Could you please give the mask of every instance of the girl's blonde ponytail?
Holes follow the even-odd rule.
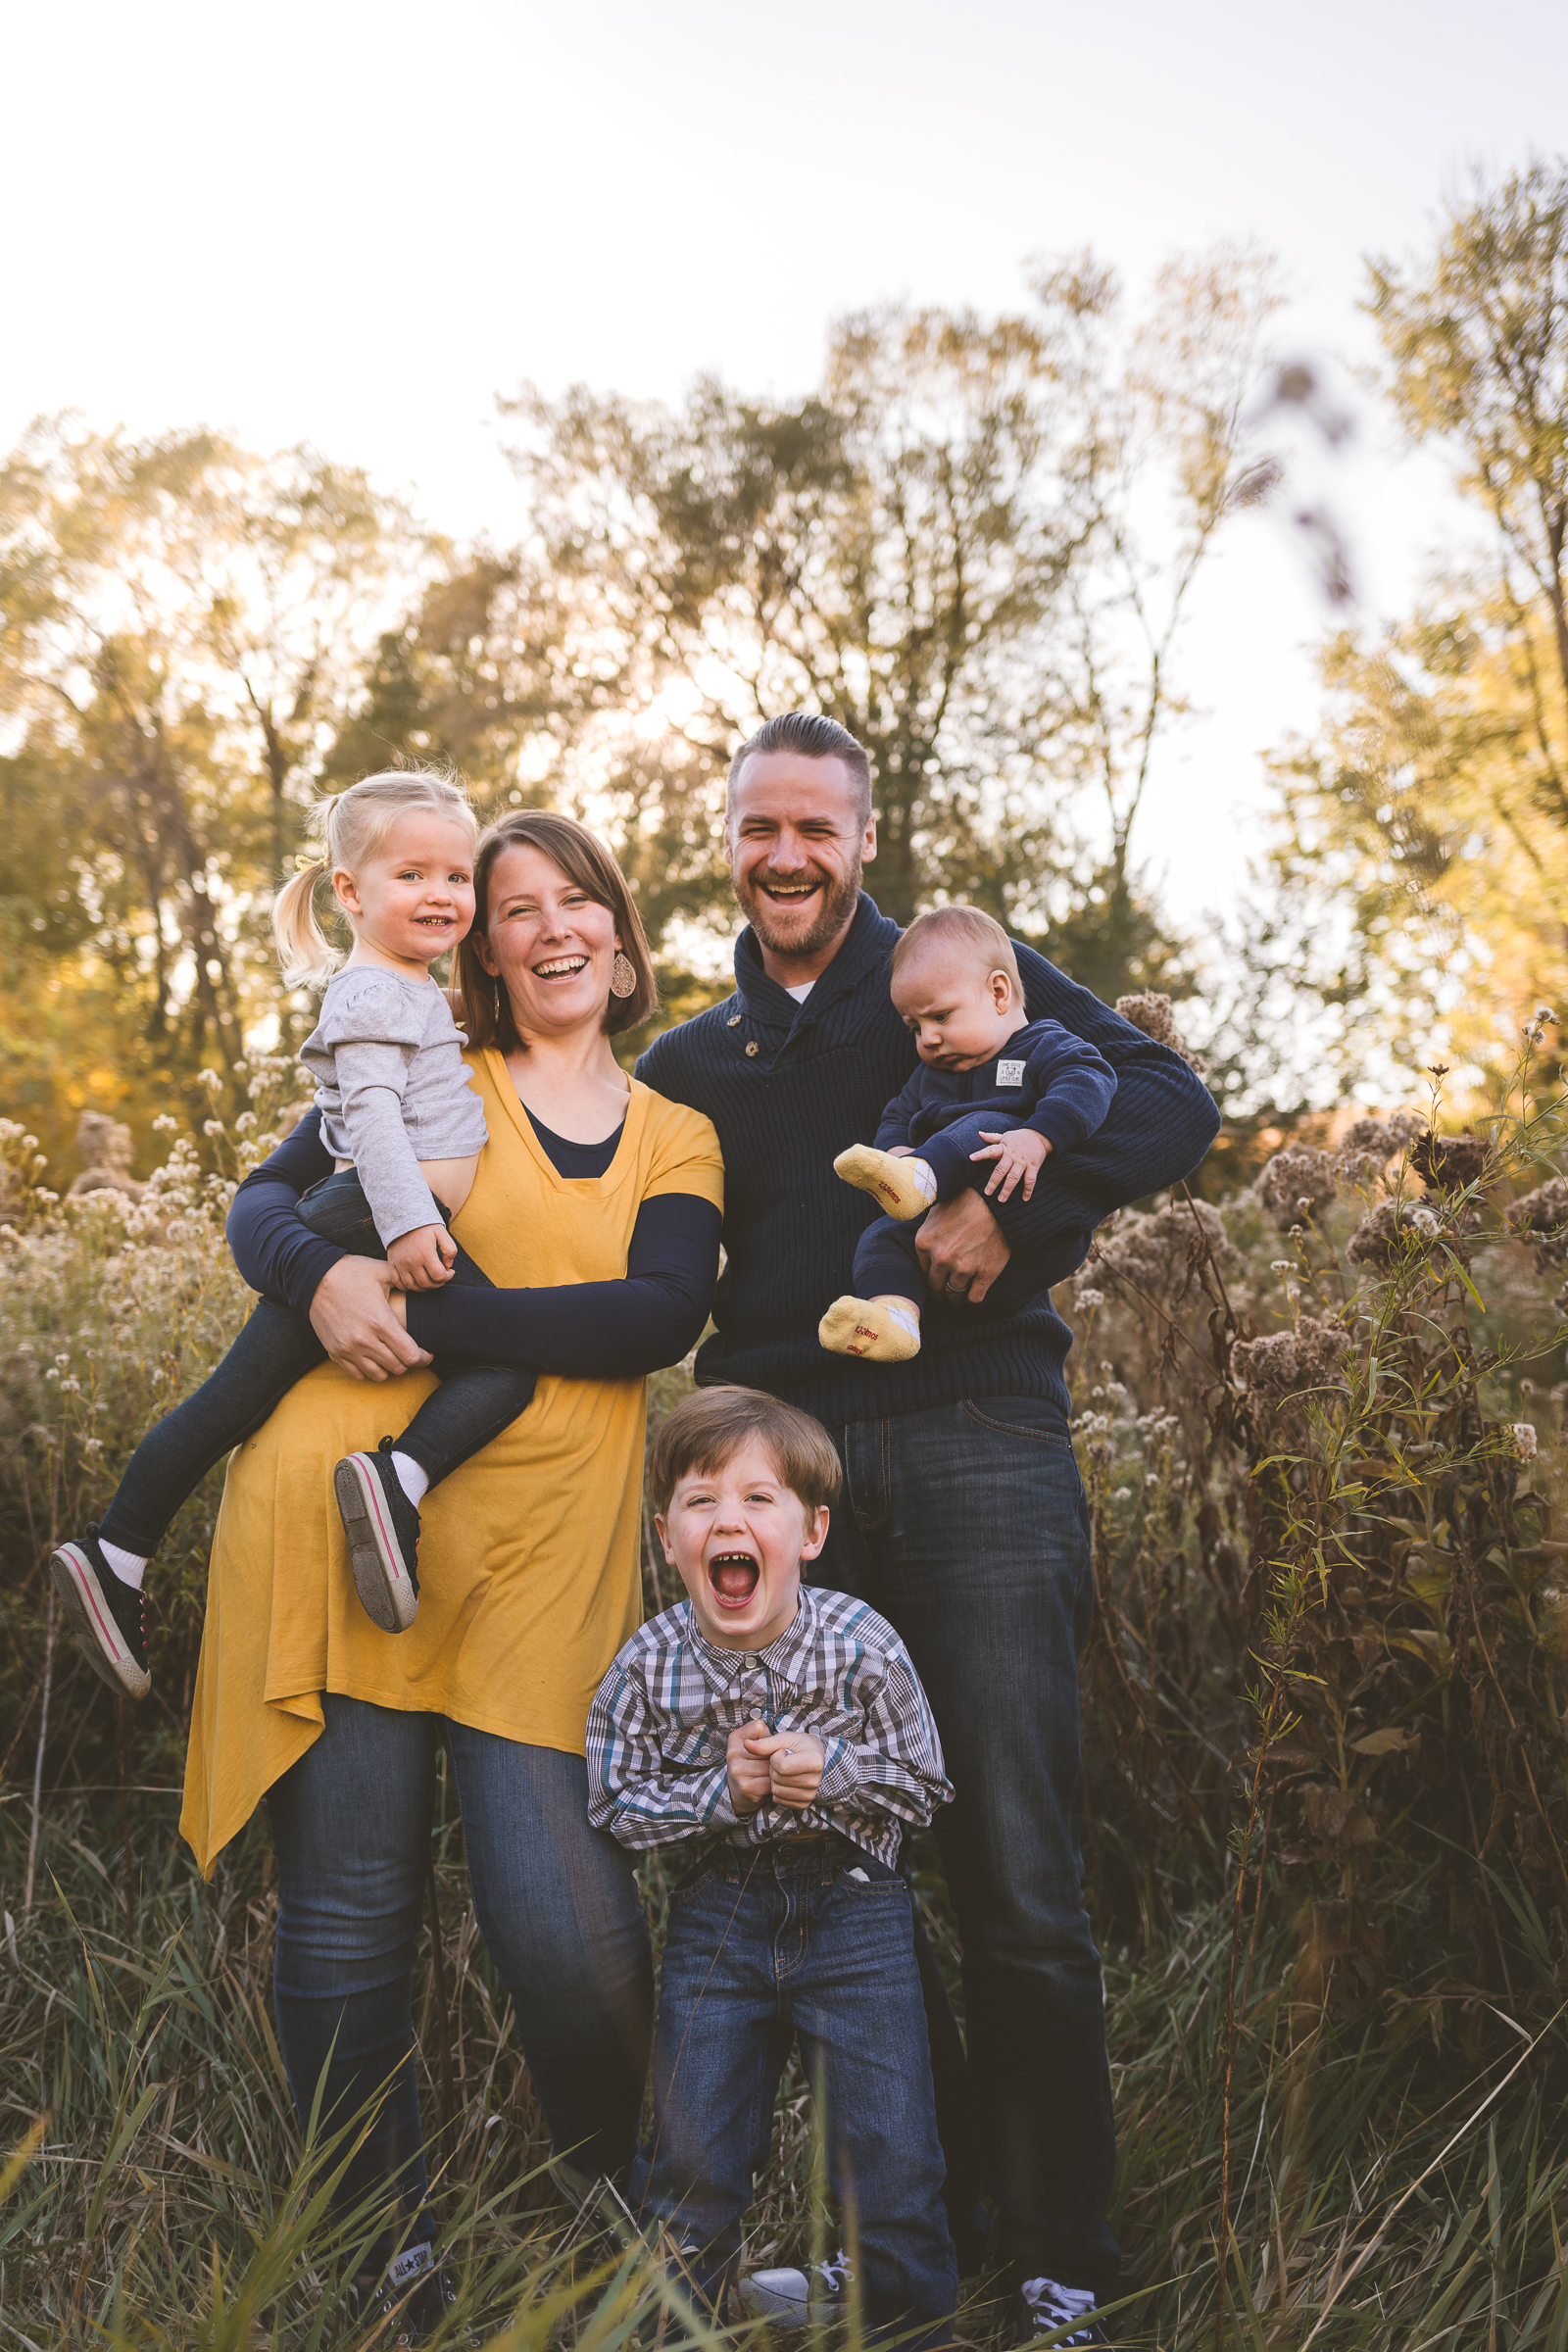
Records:
[[[315,909],[315,891],[322,878],[341,868],[353,873],[365,858],[375,855],[401,813],[423,808],[466,826],[471,843],[478,829],[471,804],[457,775],[426,767],[378,772],[315,805],[313,827],[321,850],[313,862],[295,874],[277,895],[270,917],[285,980],[290,986],[318,982],[329,977],[345,959],[320,928]]]
[[[314,901],[317,884],[331,870],[326,858],[320,857],[295,874],[275,899],[270,919],[285,981],[292,986],[314,983],[331,976],[343,958],[327,938],[317,919]]]

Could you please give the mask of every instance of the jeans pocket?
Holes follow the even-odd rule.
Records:
[[[981,1427],[998,1433],[1022,1438],[1070,1453],[1072,1441],[1063,1427],[1058,1409],[1051,1401],[1026,1395],[962,1400],[961,1410]]]

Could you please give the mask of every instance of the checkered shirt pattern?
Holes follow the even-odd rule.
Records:
[[[904,1825],[922,1827],[952,1796],[931,1709],[904,1646],[890,1625],[864,1603],[835,1592],[802,1586],[798,1612],[786,1632],[760,1652],[722,1649],[706,1641],[688,1600],[652,1619],[622,1647],[595,1696],[586,1725],[591,1822],[635,1850],[724,1833],[736,1844],[753,1845],[813,1830],[836,1830],[892,1868],[896,1863]],[[758,1717],[773,1731],[808,1731],[822,1740],[826,1757],[818,1796],[800,1811],[768,1801],[750,1815],[736,1816],[724,1757],[729,1731]]]

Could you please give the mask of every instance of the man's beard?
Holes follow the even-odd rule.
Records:
[[[805,932],[793,937],[771,927],[780,910],[754,882],[733,881],[735,896],[762,948],[781,957],[804,958],[819,954],[841,935],[853,917],[861,888],[861,863],[858,857],[840,882],[823,875],[823,889],[816,917]]]

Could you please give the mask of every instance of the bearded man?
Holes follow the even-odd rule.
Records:
[[[927,1212],[918,1237],[930,1297],[917,1357],[891,1365],[826,1352],[817,1340],[823,1309],[852,1287],[856,1243],[877,1204],[834,1175],[834,1155],[875,1135],[883,1109],[917,1066],[914,1044],[888,992],[897,930],[860,887],[876,846],[869,762],[858,741],[834,720],[796,712],[770,720],[738,749],[730,768],[723,844],[746,926],[735,947],[736,994],[657,1040],[637,1065],[649,1086],[713,1120],[725,1157],[724,1269],[697,1379],[765,1390],[817,1416],[839,1448],[846,1484],[814,1580],[865,1599],[897,1628],[930,1696],[956,1796],[935,1825],[961,1943],[968,2070],[929,1953],[924,1970],[951,2218],[962,2270],[977,2267],[976,2191],[982,2184],[996,2208],[992,2250],[1027,2334],[1080,2321],[1071,2342],[1100,2336],[1087,2312],[1114,2291],[1119,2251],[1105,2218],[1115,2148],[1100,1963],[1082,1892],[1078,1665],[1094,1607],[1087,1512],[1070,1440],[1063,1365],[1071,1339],[1049,1295],[1082,1260],[1093,1226],[1119,1206],[1184,1177],[1201,1158],[1220,1123],[1212,1100],[1188,1065],[1015,941],[1029,1020],[1050,1017],[1100,1049],[1117,1073],[1111,1110],[1087,1145],[1052,1156],[1030,1200],[966,1193]],[[820,2307],[804,2273],[754,2274],[752,2308]]]

